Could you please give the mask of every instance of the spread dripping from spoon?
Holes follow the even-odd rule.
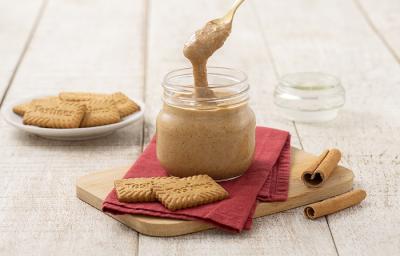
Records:
[[[215,19],[207,22],[203,28],[195,32],[184,46],[183,52],[185,57],[189,59],[193,67],[193,71],[195,91],[195,96],[199,98],[210,98],[215,96],[212,90],[208,88],[207,71],[207,60],[220,48],[221,48],[231,32],[233,18],[237,9],[244,0],[237,0],[227,14],[221,18]]]

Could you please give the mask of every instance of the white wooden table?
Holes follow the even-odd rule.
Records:
[[[144,124],[129,127],[103,139],[80,142],[63,142],[46,140],[17,131],[0,119],[0,255],[205,255],[376,255],[400,255],[400,0],[330,0],[248,0],[237,13],[233,33],[223,48],[210,60],[210,65],[235,67],[247,71],[251,84],[251,104],[256,113],[258,124],[288,130],[292,135],[292,144],[316,154],[329,147],[337,147],[343,151],[343,164],[353,169],[356,175],[355,186],[367,189],[368,199],[360,205],[316,221],[305,220],[300,208],[256,220],[251,231],[236,235],[214,230],[175,238],[157,238],[140,235],[75,198],[75,181],[77,177],[101,169],[133,163],[154,132],[155,117],[161,106],[161,79],[167,71],[189,65],[181,53],[183,42],[206,21],[224,13],[233,1],[225,0],[121,0],[117,1],[101,0],[0,0],[0,97],[2,106],[13,99],[39,93],[54,94],[62,90],[113,91],[120,90],[146,103],[147,111]],[[321,71],[335,74],[340,77],[347,92],[347,103],[336,120],[321,124],[301,124],[288,121],[279,116],[272,102],[272,91],[279,75],[299,71]]]

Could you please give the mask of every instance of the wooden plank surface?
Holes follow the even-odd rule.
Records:
[[[301,208],[290,211],[262,218],[255,221],[254,228],[249,235],[245,231],[242,235],[226,237],[224,233],[217,231],[209,231],[202,233],[168,239],[164,242],[154,237],[139,236],[139,255],[151,255],[163,252],[167,255],[185,254],[196,255],[203,255],[205,250],[210,255],[219,255],[227,249],[232,255],[242,255],[246,253],[257,255],[272,252],[270,248],[275,248],[275,253],[288,254],[319,254],[336,255],[334,247],[326,220],[300,222],[304,219]],[[185,8],[182,8],[182,1],[178,0],[165,1],[158,0],[151,1],[149,17],[148,65],[145,96],[146,106],[146,128],[145,141],[154,133],[155,118],[161,106],[161,93],[160,84],[164,75],[173,69],[191,66],[182,53],[183,42],[187,40],[193,32],[203,26],[206,21],[222,15],[229,7],[231,3],[227,1],[190,0],[185,2]],[[256,114],[258,125],[265,125],[290,131],[292,135],[292,144],[300,147],[292,122],[282,119],[274,109],[272,101],[272,92],[277,80],[270,59],[262,34],[258,32],[260,28],[250,4],[246,2],[238,12],[231,35],[223,47],[210,60],[209,65],[227,66],[245,70],[248,75],[251,86],[251,105]],[[311,232],[318,242],[310,245],[308,236],[300,236],[296,238],[296,243],[288,242],[283,249],[282,245],[292,237],[296,236],[296,232]],[[287,223],[291,227],[270,224],[274,223]]]
[[[386,0],[382,1],[366,0],[357,0],[356,3],[359,9],[362,13],[372,29],[385,45],[387,49],[391,52],[394,58],[396,58],[397,62],[400,63],[400,21],[399,17],[400,9],[400,1],[396,0]]]
[[[0,0],[0,103],[2,102],[3,96],[11,82],[18,69],[19,64],[22,59],[31,38],[31,36],[35,29],[37,22],[39,21],[41,9],[44,5],[43,1],[39,0],[18,0],[14,1]]]
[[[149,238],[139,235],[77,200],[74,189],[75,179],[93,170],[130,164],[137,156],[154,132],[154,121],[161,104],[160,82],[164,74],[172,69],[190,65],[181,54],[182,43],[207,20],[223,14],[231,2],[225,1],[189,0],[87,1],[50,0],[40,16],[41,1],[37,0],[0,1],[0,97],[10,85],[5,102],[30,94],[54,93],[60,90],[123,90],[131,96],[145,101],[148,110],[143,138],[141,126],[129,127],[107,138],[84,142],[65,142],[49,141],[19,132],[0,121],[1,136],[0,143],[2,177],[0,184],[3,190],[0,200],[0,254],[9,255],[31,254],[38,255],[111,255],[200,255],[207,254],[256,255],[397,255],[400,251],[400,231],[394,227],[400,225],[399,180],[398,174],[400,144],[398,133],[400,127],[399,108],[400,89],[398,0],[375,1],[371,0],[348,1],[344,0],[320,1],[309,0],[247,1],[238,12],[231,37],[211,61],[211,65],[231,66],[247,71],[252,88],[251,104],[256,113],[258,123],[291,131],[294,145],[316,154],[333,145],[343,150],[343,164],[352,168],[356,174],[356,186],[366,188],[369,195],[363,205],[316,221],[305,221],[300,208],[256,220],[252,231],[236,236],[230,236],[217,230],[175,238]],[[330,72],[341,77],[348,94],[347,103],[337,119],[331,122],[317,125],[292,123],[281,118],[274,109],[272,102],[272,91],[279,74],[306,70]],[[35,32],[35,20],[40,21]],[[15,29],[7,24],[19,25]]]
[[[322,124],[297,124],[299,135],[305,150],[312,152],[320,152],[327,147],[336,147],[342,150],[344,164],[353,168],[356,178],[356,186],[367,189],[368,197],[364,204],[328,217],[329,224],[339,255],[391,255],[398,254],[400,250],[400,229],[393,227],[400,226],[400,197],[398,190],[400,182],[398,173],[399,163],[400,140],[399,136],[400,120],[398,112],[400,108],[399,96],[400,66],[385,45],[371,28],[358,8],[352,1],[256,1],[256,7],[269,43],[276,67],[280,74],[292,72],[311,70],[323,71],[339,75],[347,92],[347,103],[336,120]]]
[[[0,164],[2,175],[0,182],[2,193],[0,197],[0,255],[132,255],[138,246],[136,233],[98,212],[76,198],[74,190],[76,179],[94,169],[131,164],[141,150],[142,138],[142,125],[130,126],[104,139],[81,142],[50,141],[20,132],[10,127],[1,118],[0,125],[1,132],[0,149],[2,156]],[[130,97],[141,98],[143,85],[143,61],[144,1],[132,1],[126,0],[116,3],[105,0],[93,1],[65,1],[49,1],[37,30],[6,98],[6,102],[30,94],[50,94],[65,90],[125,91]]]

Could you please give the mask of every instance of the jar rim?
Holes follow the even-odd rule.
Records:
[[[198,108],[214,108],[218,106],[231,106],[248,101],[249,97],[249,85],[247,81],[247,76],[243,71],[231,68],[211,66],[207,68],[208,81],[209,81],[208,87],[197,87],[194,85],[193,70],[192,68],[182,68],[174,70],[166,74],[162,83],[162,87],[164,88],[163,99],[164,103],[171,105]],[[210,97],[197,97],[195,93],[199,90],[211,90],[214,94]]]
[[[210,75],[216,74],[212,72],[209,72],[209,70],[222,70],[230,72],[234,72],[236,73],[235,77],[240,76],[237,81],[228,84],[222,85],[209,84],[210,89],[211,88],[221,88],[233,86],[243,83],[245,83],[248,79],[248,77],[246,73],[241,70],[233,68],[227,67],[211,66],[207,66],[207,74]],[[179,68],[171,71],[166,74],[163,79],[162,85],[165,87],[168,85],[171,86],[185,88],[193,88],[195,84],[185,85],[171,82],[170,80],[176,77],[171,75],[184,71],[191,71],[187,74],[191,75],[193,74],[192,69],[193,71],[192,67],[185,67],[183,68]]]

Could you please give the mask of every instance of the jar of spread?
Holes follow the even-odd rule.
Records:
[[[164,105],[157,118],[157,157],[160,163],[170,175],[182,177],[200,174],[206,174],[217,180],[229,179],[241,176],[249,167],[253,158],[255,146],[255,116],[248,104],[249,96],[249,86],[246,75],[242,72],[234,69],[215,67],[207,67],[208,87],[199,87],[193,86],[193,69],[189,68],[172,71],[166,75],[162,85],[164,89],[163,99]]]

